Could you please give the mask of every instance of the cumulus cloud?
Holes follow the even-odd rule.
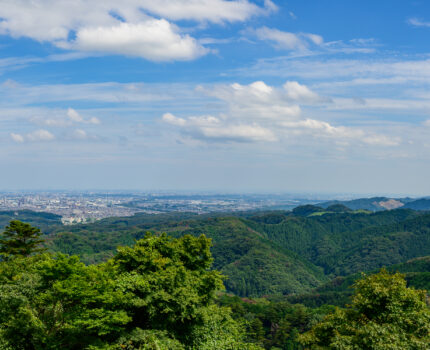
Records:
[[[22,134],[11,133],[10,135],[13,141],[14,141],[18,143],[23,143],[24,141],[24,136],[20,135]]]
[[[298,50],[302,51],[308,49],[312,45],[319,45],[323,44],[323,38],[317,34],[307,33],[295,33],[287,32],[272,28],[264,27],[259,28],[251,31],[258,39],[271,42],[275,47],[279,49],[294,50]]]
[[[283,86],[284,90],[286,91],[286,95],[292,100],[302,102],[318,102],[324,100],[318,94],[312,91],[306,86],[302,85],[295,81],[287,81]]]
[[[163,115],[162,120],[167,123],[176,126],[182,127],[184,132],[189,136],[207,141],[223,141],[246,142],[255,142],[264,141],[269,142],[276,141],[276,136],[269,130],[255,123],[250,124],[230,123],[213,116],[195,116],[185,119],[177,117],[169,113]]]
[[[60,116],[58,111],[52,112],[48,115],[39,116],[41,115],[31,117],[29,121],[35,124],[40,125],[51,127],[63,128],[72,126],[75,124],[87,124],[98,125],[102,122],[96,117],[91,117],[86,119],[79,114],[76,110],[72,108],[68,108],[64,116],[64,112],[60,112]],[[51,116],[52,113],[55,116]]]
[[[88,119],[84,119],[77,111],[72,108],[68,108],[67,113],[68,118],[72,121],[76,123],[93,124],[97,125],[101,123],[99,119],[95,117],[92,117]]]
[[[25,135],[20,134],[12,133],[10,135],[13,141],[18,143],[29,142],[40,142],[51,141],[55,139],[55,136],[50,132],[44,129],[39,129]]]
[[[67,112],[67,115],[72,121],[77,122],[83,122],[84,120],[77,111],[71,108],[69,108]]]
[[[399,144],[400,140],[357,128],[331,124],[326,121],[303,117],[299,103],[325,103],[328,99],[322,99],[318,94],[307,87],[294,81],[288,81],[281,87],[270,86],[262,81],[257,81],[248,85],[243,85],[236,83],[229,85],[218,85],[211,89],[200,88],[201,91],[220,100],[226,107],[226,112],[216,116],[210,115],[178,117],[168,112],[162,116],[162,121],[177,129],[184,135],[196,139],[209,141],[262,142],[291,141],[295,139],[299,142],[303,141],[303,136],[308,136],[315,140],[329,140],[346,144],[354,142],[372,146],[394,146]]]
[[[170,113],[166,113],[162,116],[162,120],[170,124],[178,126],[183,126],[186,124],[186,120],[182,118],[179,118]]]
[[[48,0],[5,0],[0,3],[0,35],[8,35],[15,38],[26,37],[42,42],[50,42],[61,48],[92,52],[136,56],[155,61],[192,60],[205,54],[209,51],[191,37],[180,32],[179,28],[171,24],[168,20],[191,20],[218,23],[244,21],[253,16],[262,15],[276,10],[276,6],[269,0],[261,7],[247,0],[204,0],[200,1],[190,0],[124,0],[119,7],[118,1],[108,0],[78,1]],[[162,18],[154,18],[153,15]]]
[[[96,141],[101,139],[96,135],[91,134],[86,131],[82,129],[75,129],[73,130],[67,131],[62,137],[66,140],[70,140],[75,141],[73,140],[80,141]]]
[[[268,85],[261,81],[257,81],[248,85],[243,85],[236,83],[229,85],[219,85],[210,90],[202,90],[207,94],[223,101],[228,104],[230,117],[238,119],[249,117],[253,119],[259,120],[294,118],[300,117],[301,109],[299,105],[288,100],[282,92]]]
[[[115,26],[107,27],[83,28],[77,32],[75,41],[60,44],[63,48],[77,49],[82,51],[99,52],[141,57],[153,61],[190,60],[201,56],[207,53],[209,50],[198,44],[196,40],[188,35],[181,35],[176,32],[174,27],[167,21],[163,19],[159,20],[154,19],[138,24],[120,23]]]

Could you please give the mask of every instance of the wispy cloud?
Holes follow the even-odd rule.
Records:
[[[321,45],[324,40],[320,35],[309,33],[294,33],[282,31],[274,28],[261,27],[256,29],[249,29],[246,33],[254,36],[260,40],[267,41],[273,44],[274,47],[278,49],[295,50],[299,50],[301,51],[306,50],[312,45]]]
[[[408,24],[418,27],[430,27],[430,22],[426,21],[423,21],[417,18],[409,18],[407,21]]]

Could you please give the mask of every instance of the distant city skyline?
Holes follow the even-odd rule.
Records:
[[[353,1],[207,0],[138,0],[75,2],[59,0],[4,0],[0,5],[0,190],[99,190],[184,191],[224,193],[295,193],[426,196],[430,194],[430,41],[430,3],[426,1]]]

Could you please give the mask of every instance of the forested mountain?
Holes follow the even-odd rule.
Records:
[[[362,277],[362,272],[344,276],[339,276],[327,283],[317,288],[311,292],[300,295],[293,295],[287,296],[285,300],[290,302],[303,304],[309,307],[318,307],[325,304],[343,306],[351,302],[350,298],[353,292],[351,286]],[[418,289],[422,289],[430,291],[430,256],[425,256],[412,259],[404,263],[391,265],[387,267],[388,271],[393,273],[398,272],[403,273],[409,286]],[[379,270],[373,270],[368,273],[375,273]]]
[[[322,319],[337,306],[343,307],[353,302],[353,288],[363,277],[362,272],[375,273],[384,265],[389,272],[404,272],[408,287],[430,290],[430,213],[406,209],[374,212],[350,209],[341,204],[332,204],[326,208],[312,205],[301,206],[291,211],[274,211],[231,214],[201,215],[182,213],[155,215],[141,214],[130,217],[105,219],[91,224],[63,226],[58,217],[43,213],[21,212],[0,213],[0,217],[27,220],[46,229],[43,237],[48,251],[79,255],[87,265],[81,264],[78,258],[62,255],[29,257],[27,262],[0,263],[5,283],[0,293],[5,302],[1,340],[18,341],[24,336],[39,344],[46,342],[71,342],[75,344],[101,344],[91,348],[103,348],[102,343],[115,343],[111,349],[124,348],[125,344],[139,344],[149,342],[167,349],[193,349],[193,342],[201,344],[196,348],[212,349],[212,342],[218,342],[220,349],[231,349],[225,341],[240,344],[235,349],[292,349],[303,350],[308,342],[318,343],[315,325],[326,323],[340,311]],[[168,310],[180,304],[169,305],[176,300],[185,300],[189,293],[178,281],[183,278],[182,265],[192,270],[195,263],[188,264],[188,253],[209,266],[211,259],[185,243],[195,238],[209,245],[203,234],[211,240],[212,269],[222,272],[226,292],[219,292],[214,300],[219,306],[198,304],[196,311],[207,323],[196,333],[191,329],[200,329],[194,321],[187,325],[190,337],[185,339],[182,332],[154,314],[147,314],[143,320],[135,309],[142,302]],[[39,311],[45,307],[50,308],[50,302],[66,302],[62,317],[67,317],[64,330],[52,333],[48,330],[50,322],[57,322]],[[16,304],[7,302],[17,294],[25,307],[36,315],[34,321],[18,335],[21,316],[14,317]],[[163,264],[164,258],[151,256],[153,249],[175,261],[179,269],[170,277],[150,264]],[[132,308],[122,297],[124,285],[139,298],[141,292],[132,288],[144,288],[150,299],[134,299]],[[172,254],[170,243],[177,249],[187,249],[186,256]],[[136,272],[142,268],[144,273],[139,275],[142,285],[135,284]],[[390,277],[382,272],[380,280],[401,279],[397,276]],[[124,260],[124,271],[114,266]],[[143,286],[154,281],[158,284],[147,289]],[[203,275],[210,272],[206,268],[198,271]],[[97,283],[99,277],[106,281],[105,285]],[[143,261],[138,254],[149,254]],[[191,289],[202,292],[197,284]],[[121,245],[135,247],[131,248],[116,248]],[[428,312],[421,302],[422,312]],[[67,334],[69,326],[75,330]],[[166,290],[155,292],[161,286]],[[31,292],[32,298],[23,297]],[[14,332],[3,333],[6,328]],[[44,327],[35,329],[37,323]]]
[[[156,215],[142,214],[124,218],[108,218],[95,223],[70,226],[61,226],[55,216],[23,212],[24,218],[31,218],[36,225],[41,227],[48,226],[46,238],[48,248],[53,251],[80,255],[82,260],[87,263],[101,262],[112,256],[119,245],[131,245],[148,231],[155,233],[165,232],[174,237],[180,237],[187,233],[196,236],[203,234],[212,239],[212,253],[214,257],[214,268],[219,270],[227,276],[225,283],[227,290],[241,296],[249,296],[303,294],[323,285],[337,276],[345,276],[363,271],[370,271],[385,266],[402,263],[417,257],[430,255],[430,213],[401,209],[371,213],[360,210],[351,210],[337,203],[326,208],[308,205],[289,211],[279,211],[256,213],[242,213],[236,216],[226,216],[221,214],[200,216],[195,214],[180,213]]]
[[[142,216],[140,222],[135,226],[134,218],[129,221],[122,219],[114,222],[107,220],[106,225],[110,228],[105,228],[102,222],[95,225],[84,225],[81,230],[77,226],[72,228],[73,232],[60,232],[50,236],[48,240],[51,249],[71,254],[81,254],[84,260],[88,262],[99,261],[113,253],[118,245],[123,244],[131,245],[135,240],[143,237],[146,231],[157,232],[166,232],[173,237],[179,237],[185,234],[190,234],[197,236],[204,234],[213,240],[212,253],[215,259],[214,266],[229,277],[225,282],[228,289],[240,295],[286,294],[291,293],[303,292],[319,285],[327,280],[321,269],[299,256],[269,240],[246,224],[246,220],[236,217],[211,217],[179,220],[170,222],[165,220],[158,222],[150,215],[149,222],[145,221],[146,216]],[[114,225],[111,231],[110,225]]]

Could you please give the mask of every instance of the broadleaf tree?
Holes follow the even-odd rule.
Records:
[[[430,348],[430,310],[426,303],[426,292],[407,287],[404,277],[400,273],[391,274],[383,268],[379,273],[367,276],[356,282],[354,286],[355,290],[351,305],[344,309],[337,308],[334,313],[326,316],[324,320],[316,325],[308,332],[299,337],[306,349],[367,350],[425,350]]]

